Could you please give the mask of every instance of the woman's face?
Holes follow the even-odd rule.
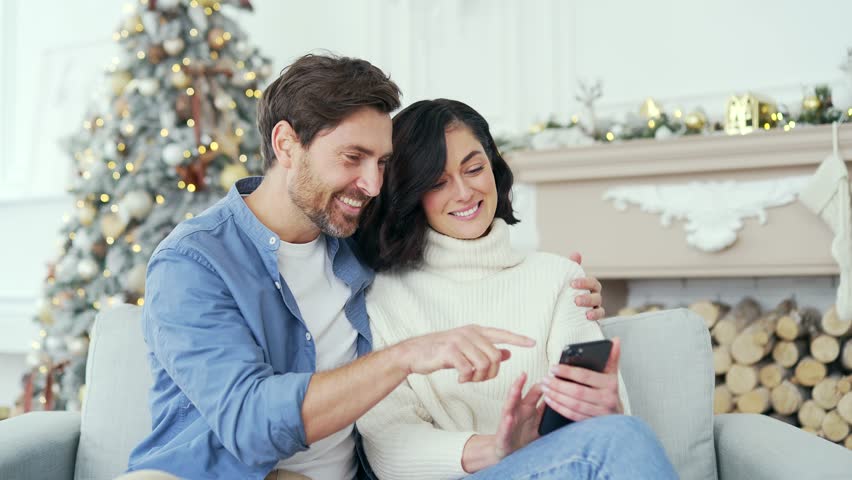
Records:
[[[433,229],[442,234],[459,239],[477,239],[487,232],[494,218],[497,206],[497,189],[491,165],[483,147],[467,126],[461,125],[452,127],[445,132],[447,155],[444,172],[432,189],[423,196],[422,202],[428,222]]]

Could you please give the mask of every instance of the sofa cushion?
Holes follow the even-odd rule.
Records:
[[[620,368],[629,398],[632,414],[645,420],[656,432],[680,477],[687,480],[717,478],[713,429],[713,400],[714,376],[710,336],[703,319],[686,309],[649,312],[633,316],[612,318],[600,323],[606,337],[620,337],[622,341]]]
[[[102,312],[96,320],[92,333],[86,368],[86,395],[83,406],[75,476],[75,480],[103,480],[115,478],[126,469],[130,452],[151,430],[151,419],[148,404],[148,394],[152,381],[147,359],[147,348],[144,342],[141,327],[141,307],[122,305]]]

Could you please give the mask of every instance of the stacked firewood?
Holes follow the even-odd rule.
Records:
[[[716,384],[714,399],[714,413],[755,413],[766,414],[852,449],[852,337],[852,319],[845,321],[840,319],[833,308],[824,313],[812,308],[799,308],[793,300],[786,300],[770,311],[762,311],[758,302],[751,298],[745,298],[732,308],[719,302],[699,301],[688,307],[702,317],[711,333]],[[661,305],[649,305],[639,309],[625,309],[624,314],[659,309]]]

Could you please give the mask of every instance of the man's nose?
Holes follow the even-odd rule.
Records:
[[[382,172],[379,168],[377,163],[369,162],[365,162],[362,166],[359,178],[356,185],[363,193],[371,197],[376,197],[379,193],[381,189],[383,178]]]

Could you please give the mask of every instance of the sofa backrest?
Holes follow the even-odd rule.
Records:
[[[113,479],[125,470],[130,452],[151,430],[151,421],[148,403],[148,394],[152,381],[150,370],[147,360],[147,348],[144,342],[141,327],[141,307],[122,305],[101,312],[97,318],[92,332],[86,370],[86,393],[81,414],[81,428],[75,475],[75,480],[102,480]]]
[[[622,346],[619,365],[628,394],[632,414],[645,420],[657,434],[681,479],[717,479],[716,458],[713,431],[713,405],[714,375],[710,335],[703,319],[687,309],[650,312],[628,317],[618,317],[605,320],[600,324],[607,338],[620,337]]]
[[[688,479],[717,479],[716,458],[713,437],[713,379],[712,354],[709,334],[702,319],[688,310],[678,309],[608,319],[600,323],[605,335],[610,338],[617,336],[623,340],[620,367],[628,392],[632,413],[646,421],[656,432],[681,478]],[[75,476],[75,480],[105,480],[114,478],[125,470],[130,452],[151,430],[148,394],[152,380],[141,328],[141,307],[122,305],[99,313],[93,330],[87,364],[87,391],[83,409]]]

